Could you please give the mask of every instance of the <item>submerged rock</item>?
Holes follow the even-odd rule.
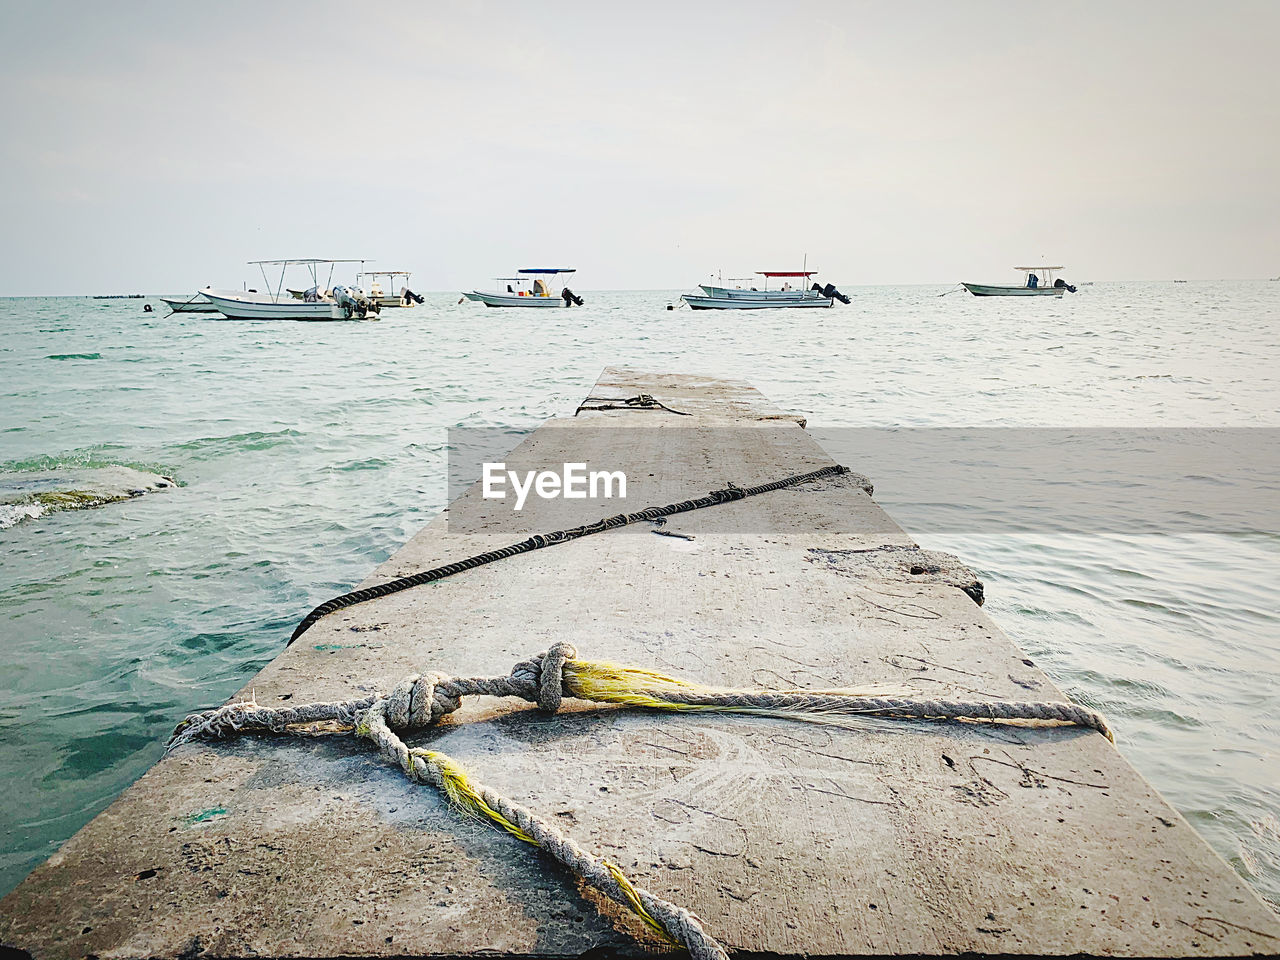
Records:
[[[50,513],[93,508],[138,497],[151,492],[176,487],[178,483],[172,478],[123,466],[115,465],[96,468],[22,472],[0,476],[0,529],[5,529],[25,520],[37,519]]]

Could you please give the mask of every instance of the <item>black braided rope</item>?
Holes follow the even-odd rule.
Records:
[[[818,470],[756,486],[743,488],[732,485],[726,489],[711,491],[707,496],[602,519],[590,524],[545,534],[537,534],[524,541],[432,569],[338,596],[316,607],[298,624],[289,641],[290,645],[317,621],[332,612],[407,589],[425,584],[505,558],[639,522],[652,521],[672,515],[743,499],[749,496],[774,491],[823,477],[848,473],[850,468],[840,465],[833,465]]]
[[[655,399],[652,395],[642,394],[629,398],[619,398],[587,397],[584,401],[574,412],[575,418],[581,411],[636,410],[642,411],[659,409],[680,416],[691,416],[692,414],[676,410]],[[589,406],[594,400],[602,405]]]

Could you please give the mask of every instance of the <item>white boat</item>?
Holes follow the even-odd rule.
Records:
[[[705,295],[683,295],[682,300],[694,309],[769,309],[792,308],[831,308],[836,298],[847,304],[851,300],[830,284],[823,286],[815,282],[809,288],[805,286],[818,271],[757,271],[764,278],[763,289],[723,286],[723,280],[718,284],[699,284]],[[782,279],[782,286],[771,290],[768,286],[770,279]],[[798,279],[802,282],[798,288],[791,285],[791,279]],[[737,282],[750,282],[746,279]]]
[[[827,297],[795,299],[732,297],[719,297],[688,295],[683,295],[682,299],[693,309],[730,309],[743,310],[766,309],[817,308],[829,308],[833,306],[834,299]]]
[[[408,308],[422,303],[425,299],[408,288],[407,284],[411,273],[407,271],[363,271],[356,276],[357,285],[364,287],[366,283],[368,296],[378,304],[380,308]],[[399,284],[399,293],[384,292],[382,278],[386,279],[387,287],[393,290]]]
[[[180,299],[164,297],[159,298],[175,313],[181,312],[198,313],[217,313],[219,309],[201,293],[196,293],[193,298]]]
[[[207,287],[199,291],[216,309],[230,319],[258,320],[263,319],[324,321],[378,319],[379,306],[356,287],[330,286],[335,266],[341,263],[364,263],[358,260],[293,259],[285,260],[251,261],[249,265],[259,265],[268,292],[262,294],[256,290],[217,290]],[[300,299],[294,296],[284,287],[284,277],[290,266],[303,266],[313,282]],[[280,276],[273,289],[265,269],[268,265],[280,267]],[[328,278],[322,286],[318,278],[320,267],[329,264]]]
[[[974,296],[1047,296],[1060,297],[1066,292],[1075,292],[1076,288],[1060,278],[1055,279],[1053,273],[1064,269],[1060,266],[1015,267],[1015,269],[1025,275],[1024,283],[1017,286],[988,285],[966,282],[961,283]]]
[[[796,300],[810,298],[815,295],[815,291],[802,289],[792,290],[759,290],[755,288],[730,287],[723,287],[707,284],[699,284],[700,288],[704,291],[705,295],[713,297],[736,297],[754,299]]]
[[[505,285],[505,291],[500,287],[494,291],[473,291],[463,294],[467,299],[483,303],[488,307],[509,307],[550,308],[580,306],[585,302],[566,286],[558,294],[554,294],[546,278],[576,272],[576,268],[524,268],[519,270],[517,277],[496,278],[496,283]]]

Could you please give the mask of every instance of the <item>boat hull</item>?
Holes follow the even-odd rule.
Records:
[[[972,294],[976,296],[1048,296],[1061,297],[1066,288],[1054,287],[999,286],[962,282],[963,286]]]
[[[739,288],[724,288],[703,284],[699,286],[708,297],[721,298],[788,301],[810,299],[823,299],[820,292],[813,290],[769,291],[747,290]]]
[[[416,302],[411,300],[406,302],[402,297],[391,295],[371,297],[378,304],[380,309],[397,308],[411,308],[417,306]]]
[[[753,310],[766,309],[827,308],[833,307],[833,299],[823,297],[796,299],[733,297],[718,297],[685,295],[681,298],[694,310],[717,309]]]
[[[217,307],[203,296],[199,295],[195,300],[184,299],[158,298],[163,302],[174,312],[209,313],[215,313],[219,312]]]
[[[417,305],[413,301],[405,302],[399,295],[386,295],[370,296],[370,299],[377,303],[380,309],[410,307]],[[287,291],[294,300],[305,301],[306,291],[287,287]]]
[[[463,294],[467,299],[483,303],[489,307],[553,308],[565,306],[564,300],[557,296],[553,297],[521,296],[511,294],[492,292],[473,291]]]
[[[230,319],[251,320],[280,320],[339,321],[359,319],[355,317],[348,317],[342,307],[331,301],[307,302],[290,298],[277,301],[258,299],[253,295],[236,292],[202,290],[202,294],[223,314]]]

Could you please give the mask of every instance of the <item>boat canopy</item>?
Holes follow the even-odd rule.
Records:
[[[356,263],[365,263],[365,260],[355,259],[331,260],[333,259],[288,259],[286,260],[271,260],[249,261],[248,264],[253,265],[272,265],[319,264]]]
[[[576,268],[522,268],[517,271],[522,274],[554,274],[571,273],[576,272]]]
[[[818,271],[809,271],[756,271],[757,274],[767,277],[807,277],[815,275]]]
[[[1015,267],[1014,269],[1020,272],[1033,272],[1038,270],[1045,271],[1059,271],[1064,268],[1061,266],[1033,266],[1032,267],[1024,266]]]
[[[411,275],[411,271],[391,270],[389,271],[363,271],[359,276],[382,277],[389,277],[402,276],[407,277]]]
[[[279,303],[284,289],[284,278],[289,266],[305,266],[311,279],[313,287],[320,287],[318,267],[323,264],[328,264],[330,268],[328,279],[323,283],[326,288],[331,285],[335,264],[357,263],[362,265],[368,261],[364,259],[347,259],[341,260],[310,258],[293,259],[249,261],[249,265],[258,265],[264,282],[274,302]],[[275,290],[271,289],[273,285],[265,270],[268,265],[281,267],[279,280],[274,284]]]

